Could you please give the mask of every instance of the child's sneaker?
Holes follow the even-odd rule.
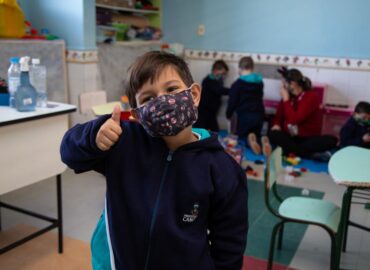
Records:
[[[272,152],[272,148],[268,137],[267,136],[263,136],[261,137],[262,151],[263,155],[267,157],[270,156],[271,152]]]
[[[248,140],[249,146],[255,154],[261,154],[261,148],[257,141],[256,135],[254,133],[250,133],[248,136]]]

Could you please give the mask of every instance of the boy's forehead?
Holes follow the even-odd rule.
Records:
[[[182,79],[176,70],[176,69],[171,66],[167,66],[159,73],[157,77],[153,78],[153,80],[149,80],[145,83],[143,85],[141,89],[139,90],[147,89],[145,88],[150,88],[154,86],[161,86],[169,82],[176,81],[184,84],[183,80]]]

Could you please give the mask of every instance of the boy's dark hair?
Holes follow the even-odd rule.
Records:
[[[286,67],[282,67],[277,70],[288,83],[292,82],[296,82],[297,84],[301,86],[304,91],[310,90],[312,88],[312,84],[310,79],[304,76],[303,75],[298,69],[287,69]]]
[[[220,70],[225,69],[223,70],[229,71],[229,67],[228,66],[224,60],[217,60],[213,63],[212,67],[212,71],[216,70]]]
[[[361,101],[355,106],[355,112],[358,113],[363,113],[370,114],[370,104],[369,102]]]
[[[173,54],[157,51],[152,51],[144,54],[136,59],[136,60],[128,69],[129,73],[129,77],[127,86],[126,93],[129,99],[130,106],[133,108],[137,107],[135,96],[143,85],[149,81],[152,83],[156,80],[164,69],[170,66],[173,67],[185,84],[189,87],[194,81],[191,74],[187,64],[183,59]]]
[[[254,68],[254,62],[252,58],[253,57],[246,56],[248,57],[242,57],[239,61],[239,68],[246,70],[253,70]]]

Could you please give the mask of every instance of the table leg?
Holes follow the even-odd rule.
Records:
[[[61,174],[60,174],[58,175],[57,176],[57,200],[58,228],[58,251],[59,253],[63,253],[63,229],[62,210],[62,195]]]
[[[343,231],[342,246],[342,251],[344,252],[346,251],[346,247],[348,234],[348,229],[350,222],[349,220],[350,218],[351,202],[352,198],[353,188],[349,187],[348,187],[343,198],[344,202],[343,203],[344,218]]]

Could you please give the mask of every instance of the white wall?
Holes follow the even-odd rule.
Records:
[[[363,100],[370,101],[370,71],[353,70],[320,68],[302,67],[294,67],[299,69],[303,74],[311,79],[313,83],[324,84],[328,85],[328,87],[324,103],[329,104],[347,105],[350,107],[354,107],[358,101]],[[209,74],[214,60],[185,58],[192,73],[193,77],[196,82],[201,83],[204,77]],[[274,79],[264,79],[264,98],[275,100],[280,100],[279,89],[281,84],[280,80]],[[230,69],[229,74],[225,82],[225,86],[230,86],[238,77],[238,67],[236,61],[226,61]],[[219,112],[218,119],[222,130],[227,128],[226,110],[227,97],[223,97],[223,103]]]

